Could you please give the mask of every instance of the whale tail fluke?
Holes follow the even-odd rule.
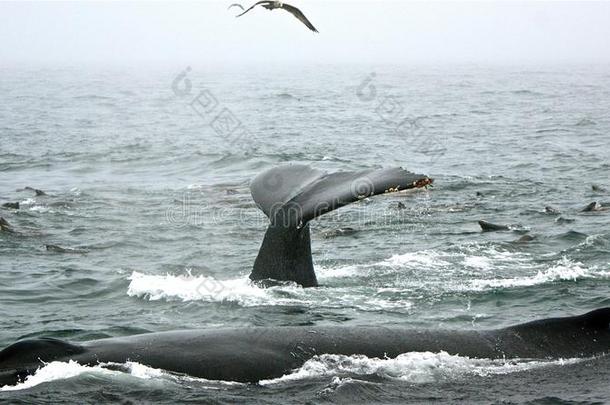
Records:
[[[273,279],[283,281],[293,281],[305,287],[316,286],[317,284],[312,262],[308,222],[321,215],[359,200],[376,195],[430,185],[433,180],[424,175],[412,173],[400,168],[328,173],[303,165],[288,165],[270,169],[257,176],[252,182],[250,187],[253,198],[257,205],[270,219],[270,224],[255,262],[250,278],[254,280]]]

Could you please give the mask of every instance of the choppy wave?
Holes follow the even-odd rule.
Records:
[[[165,374],[163,371],[145,366],[138,363],[130,362],[126,363],[122,368],[124,371],[111,370],[103,365],[91,366],[82,365],[71,360],[67,362],[51,362],[38,369],[34,374],[26,377],[24,381],[12,386],[6,386],[0,387],[0,391],[10,391],[28,389],[43,383],[71,378],[85,374],[93,374],[109,376],[115,376],[123,374],[126,372],[135,377],[142,379],[146,379],[159,377]]]
[[[442,351],[437,353],[429,352],[411,352],[402,354],[394,358],[372,358],[362,355],[354,355],[350,356],[330,354],[324,354],[310,359],[301,367],[279,378],[260,381],[261,385],[270,385],[298,380],[319,378],[329,376],[373,376],[389,379],[399,380],[415,384],[458,379],[473,376],[485,376],[514,373],[543,367],[558,366],[580,362],[586,359],[532,360],[522,359],[506,360],[478,359],[455,355],[451,355],[446,352]]]
[[[189,272],[183,275],[148,275],[134,271],[130,277],[131,281],[127,292],[129,296],[144,297],[152,301],[165,299],[169,300],[176,299],[184,301],[202,300],[211,302],[222,301],[236,302],[247,306],[259,303],[267,297],[268,292],[278,287],[272,287],[268,289],[260,288],[246,277],[232,279],[220,280],[206,276],[194,276]],[[291,288],[299,288],[295,286]]]
[[[528,253],[503,251],[490,247],[461,247],[456,252],[441,252],[430,250],[396,255],[376,263],[317,267],[318,280],[327,288],[305,289],[294,283],[285,283],[263,289],[246,276],[230,279],[218,279],[211,276],[193,275],[188,271],[184,274],[150,275],[134,271],[129,278],[128,295],[154,301],[158,300],[175,301],[198,301],[224,303],[233,303],[246,307],[271,305],[286,306],[311,306],[331,308],[354,308],[366,311],[390,310],[410,313],[417,300],[447,294],[478,293],[492,290],[528,287],[562,281],[577,281],[585,279],[610,279],[610,270],[588,266],[565,257],[550,263],[538,263]]]
[[[610,272],[598,269],[596,267],[590,268],[586,267],[581,263],[572,261],[564,257],[548,269],[540,270],[534,275],[518,277],[474,280],[470,282],[470,287],[474,290],[484,290],[502,288],[521,287],[525,287],[559,281],[575,281],[590,278],[610,278]]]
[[[488,270],[495,269],[512,268],[516,265],[528,265],[532,263],[532,259],[529,254],[522,252],[515,252],[500,250],[493,246],[484,246],[475,245],[471,246],[462,246],[456,251],[444,251],[426,250],[395,255],[388,259],[381,262],[380,265],[401,268],[424,268],[428,270],[445,270],[452,267],[457,268]]]
[[[597,122],[590,118],[585,117],[585,118],[580,119],[575,125],[576,126],[592,126],[597,125]]]
[[[388,300],[384,298],[384,288],[361,287],[363,288],[345,287],[310,289],[305,289],[293,283],[286,283],[275,286],[263,288],[254,283],[246,276],[234,279],[227,279],[221,280],[206,276],[194,276],[188,273],[183,275],[148,275],[134,271],[130,277],[130,283],[127,295],[152,300],[167,300],[216,302],[221,303],[234,303],[246,307],[270,305],[287,306],[314,306],[332,308],[354,308],[365,311],[375,311],[383,309],[401,311],[407,311],[414,305],[411,301],[404,299],[398,299]]]
[[[481,250],[475,248],[462,248],[463,252],[457,253],[429,251],[416,252],[393,256],[380,264],[400,269],[411,268],[419,268],[426,271],[432,279],[434,274],[460,273],[460,283],[445,283],[444,279],[440,281],[444,284],[437,287],[444,291],[484,291],[501,288],[527,287],[559,281],[576,281],[584,279],[605,279],[610,278],[610,272],[595,266],[589,268],[580,262],[563,257],[551,265],[539,263],[527,253],[521,252],[500,251],[492,247]],[[506,278],[503,274],[515,274],[515,269],[523,274]]]
[[[36,200],[32,198],[27,198],[19,202],[20,207],[23,209],[28,209],[32,211],[39,211],[44,212],[48,211],[48,207],[46,205],[42,204],[38,204]]]
[[[552,360],[504,359],[497,360],[470,358],[441,351],[437,353],[429,352],[411,352],[402,354],[394,358],[372,358],[362,355],[347,355],[325,354],[315,356],[290,373],[276,379],[260,380],[259,385],[270,386],[295,381],[325,377],[374,376],[385,379],[403,381],[416,384],[458,379],[473,376],[485,376],[515,373],[544,367],[559,366],[581,362],[588,359],[577,358]],[[17,384],[0,387],[0,391],[15,391],[29,389],[42,384],[88,375],[95,375],[110,378],[122,378],[126,375],[139,380],[157,380],[173,382],[199,382],[207,384],[211,388],[219,386],[241,386],[245,384],[232,381],[215,381],[176,374],[135,362],[117,363],[103,363],[93,366],[82,365],[71,360],[67,362],[54,361],[46,364]]]
[[[94,366],[82,365],[72,360],[65,362],[56,361],[45,364],[41,367],[33,374],[26,377],[25,380],[15,385],[9,385],[0,387],[0,391],[14,391],[28,389],[44,383],[68,379],[86,375],[91,375],[104,376],[108,378],[124,378],[126,375],[139,380],[156,380],[174,382],[200,382],[210,386],[205,388],[212,388],[219,385],[225,386],[229,385],[243,385],[242,383],[227,381],[213,381],[205,379],[192,377],[186,375],[176,374],[160,369],[150,367],[136,362],[116,363],[102,363]]]

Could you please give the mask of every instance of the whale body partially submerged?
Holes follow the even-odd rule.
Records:
[[[43,338],[22,340],[0,351],[0,386],[15,384],[33,373],[46,362],[72,360],[85,365],[100,365],[133,361],[152,367],[212,380],[252,382],[280,377],[301,366],[314,356],[323,354],[364,355],[373,358],[392,358],[407,352],[444,352],[474,358],[505,359],[560,359],[599,356],[610,352],[610,308],[603,308],[579,316],[545,319],[500,329],[476,331],[436,330],[419,330],[402,327],[383,327],[309,326],[211,329],[153,333],[75,343]]]

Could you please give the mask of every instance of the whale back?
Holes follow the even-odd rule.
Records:
[[[590,356],[602,353],[610,353],[610,308],[602,308],[578,316],[551,318],[520,324],[503,329],[498,336],[512,347],[524,346],[518,342],[527,342],[528,351],[534,351],[528,354],[532,357],[536,357],[541,352],[548,352],[549,348],[558,353],[563,353],[567,356],[574,357]],[[521,358],[529,353],[520,353]]]
[[[558,331],[572,329],[576,329],[585,332],[595,333],[602,331],[610,331],[610,308],[600,308],[578,316],[551,318],[529,322],[510,327],[509,329],[517,330],[521,332],[546,330],[553,331]]]
[[[0,386],[11,383],[22,378],[45,363],[64,358],[67,356],[84,353],[85,349],[81,346],[77,345],[52,338],[36,338],[19,341],[7,347],[0,352]]]
[[[0,351],[0,386],[13,384],[42,366],[42,362],[72,360],[85,365],[134,361],[151,367],[208,379],[245,382],[256,382],[260,380],[279,377],[300,366],[315,354],[365,355],[369,357],[395,357],[403,353],[445,351],[450,354],[479,358],[502,359],[562,359],[598,356],[610,351],[610,308],[603,308],[578,316],[546,319],[493,330],[425,330],[400,327],[366,326],[294,326],[212,329],[161,332],[83,342],[81,346],[53,339],[33,339],[21,341]]]
[[[313,219],[328,212],[365,198],[380,194],[399,191],[431,184],[433,180],[424,175],[411,173],[399,167],[369,170],[329,173],[306,166],[294,164],[272,168],[254,178],[250,186],[252,196],[257,205],[270,219],[270,224],[254,264],[250,279],[255,280],[270,279],[295,282],[305,287],[317,286],[311,255],[310,236],[308,222]]]

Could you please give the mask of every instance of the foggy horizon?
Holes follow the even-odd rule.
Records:
[[[311,32],[288,13],[278,10],[272,12],[259,8],[236,20],[237,9],[226,10],[231,1],[177,2],[80,2],[0,3],[3,22],[0,26],[0,67],[68,66],[124,67],[181,67],[185,65],[234,68],[242,66],[339,65],[379,64],[390,65],[574,65],[609,64],[610,60],[604,41],[610,37],[610,27],[606,22],[610,9],[609,3],[584,3],[510,2],[492,3],[430,2],[296,1],[289,2],[300,8],[318,29],[320,34]]]

